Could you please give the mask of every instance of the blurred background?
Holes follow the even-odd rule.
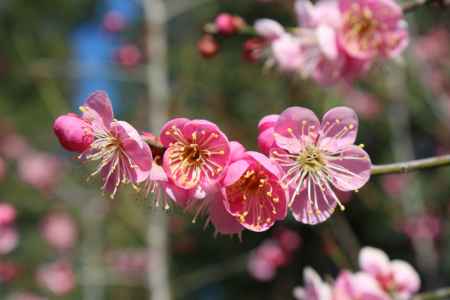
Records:
[[[109,93],[117,116],[143,130],[147,130],[149,106],[147,71],[155,62],[151,52],[152,36],[147,28],[142,3],[137,0],[98,0],[54,1],[1,0],[0,5],[0,209],[0,299],[148,299],[147,270],[152,263],[147,247],[147,225],[152,214],[152,201],[128,188],[122,189],[113,201],[102,196],[97,179],[85,180],[94,168],[89,164],[80,164],[75,157],[61,148],[52,132],[52,123],[58,115],[77,110],[85,97],[95,90],[104,89]],[[239,140],[249,149],[256,149],[257,123],[264,115],[279,113],[289,106],[298,105],[313,109],[319,116],[335,105],[347,105],[356,110],[360,118],[358,142],[364,144],[374,163],[379,164],[449,153],[450,146],[450,11],[433,7],[422,8],[407,15],[412,37],[410,45],[402,60],[385,62],[375,66],[368,75],[352,84],[322,87],[313,82],[288,78],[244,60],[242,54],[243,37],[220,39],[220,51],[216,57],[207,60],[198,54],[197,43],[202,35],[202,26],[224,11],[239,15],[251,25],[256,18],[271,17],[287,25],[296,25],[291,1],[164,0],[167,11],[168,69],[169,86],[168,117],[180,116],[208,119],[218,124],[231,140]],[[204,219],[192,224],[192,217],[173,206],[167,214],[171,289],[175,299],[292,299],[292,289],[301,283],[302,267],[311,266],[323,275],[335,276],[341,268],[356,269],[359,247],[369,245],[383,249],[390,257],[407,260],[417,268],[423,281],[422,290],[428,290],[450,285],[450,168],[441,168],[407,175],[391,175],[375,177],[355,195],[344,195],[347,211],[336,213],[329,221],[314,227],[303,225],[290,218],[264,233],[244,232],[242,237],[215,236],[212,226],[204,228]]]

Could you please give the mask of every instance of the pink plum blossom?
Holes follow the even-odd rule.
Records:
[[[0,142],[0,153],[7,159],[18,159],[24,155],[29,152],[29,146],[23,136],[13,133],[11,133],[2,138]]]
[[[15,228],[10,226],[0,226],[0,255],[4,255],[8,254],[16,248],[18,244],[19,240],[19,235]]]
[[[71,265],[68,261],[63,260],[59,260],[45,265],[40,266],[36,274],[39,284],[57,296],[62,296],[66,295],[72,291],[75,287],[75,275]]]
[[[256,152],[249,151],[243,154],[242,158],[230,164],[223,182],[222,190],[225,200],[225,206],[229,213],[237,218],[238,221],[246,228],[253,231],[264,231],[268,229],[277,221],[285,218],[287,209],[286,193],[279,183],[280,170],[264,155]]]
[[[215,25],[218,32],[219,33],[225,35],[230,35],[236,32],[237,29],[234,21],[234,17],[231,15],[227,13],[221,13],[216,17],[215,21]]]
[[[303,52],[301,41],[298,37],[288,33],[285,33],[277,39],[273,41],[271,46],[274,59],[281,71],[288,72],[299,72],[305,61],[305,56]]]
[[[163,161],[163,167],[166,174],[178,187],[185,189],[205,188],[221,179],[230,159],[230,146],[227,138],[216,125],[208,121],[202,120],[190,120],[182,118],[177,118],[166,123],[161,130],[160,138],[163,146],[168,149],[164,152]]]
[[[342,15],[342,23],[338,38],[340,44],[350,56],[361,59],[370,59],[378,56],[391,57],[398,55],[408,45],[408,34],[401,7],[392,0],[339,0],[339,9]]]
[[[379,300],[391,300],[390,296],[382,290],[381,286],[378,283],[369,273],[360,272],[353,274],[347,271],[345,271],[340,274],[335,283],[333,291],[332,300],[358,300],[362,299]]]
[[[425,213],[420,215],[414,216],[407,219],[405,221],[401,226],[401,230],[412,239],[418,238],[421,239],[437,239],[442,232],[442,223],[440,219],[435,215],[429,213]]]
[[[282,249],[286,252],[292,252],[298,249],[302,244],[302,239],[300,235],[296,232],[292,230],[285,228],[281,228],[276,232],[275,237]]]
[[[304,287],[299,287],[295,288],[293,292],[295,299],[300,300],[331,300],[332,291],[330,286],[327,283],[323,282],[319,275],[311,268],[308,267],[304,269],[303,275],[304,283]]]
[[[272,280],[275,276],[277,269],[278,268],[286,263],[287,261],[285,254],[281,248],[280,248],[279,244],[271,240],[267,240],[261,245],[251,253],[248,262],[247,269],[251,276],[260,281],[268,281]]]
[[[225,202],[226,200],[221,190],[222,182],[218,182],[209,186],[206,190],[204,198],[194,194],[186,203],[186,210],[195,212],[193,223],[200,214],[207,214],[207,219],[206,224],[210,223],[214,226],[215,234],[231,235],[240,234],[244,228],[237,219],[237,218],[228,211],[225,206]],[[231,141],[229,145],[230,149],[230,163],[240,160],[245,154],[245,148],[239,143],[235,141]]]
[[[260,19],[255,22],[254,27],[258,35],[259,35],[265,39],[271,41],[276,39],[282,36],[285,32],[283,26],[279,23],[273,20],[269,19]]]
[[[89,147],[80,157],[93,161],[101,161],[93,175],[100,173],[104,183],[103,190],[111,194],[112,199],[121,183],[141,183],[149,176],[152,165],[152,154],[149,147],[134,127],[124,121],[118,121],[114,119],[111,103],[107,94],[101,91],[97,91],[90,95],[81,109],[83,113],[82,118],[89,124],[94,136],[94,140]]]
[[[387,255],[382,251],[378,249],[370,247],[365,247],[360,251],[359,258],[359,264],[361,269],[375,278],[383,289],[388,292],[393,293],[400,299],[408,299],[419,290],[421,282],[419,276],[412,266],[406,262],[401,260],[394,260],[390,261]]]
[[[127,68],[131,68],[137,66],[142,60],[142,55],[140,50],[136,45],[130,44],[126,44],[119,48],[116,54],[116,58],[119,64],[124,67]]]
[[[10,225],[15,221],[16,217],[16,211],[15,207],[7,203],[0,203],[0,226],[6,226]]]
[[[53,188],[57,182],[59,178],[61,172],[62,166],[61,161],[56,157],[49,154],[43,153],[32,152],[21,157],[18,163],[18,174],[22,181],[28,184],[37,189],[41,190],[46,191]]]
[[[78,237],[78,231],[77,226],[75,222],[69,214],[62,212],[57,212],[48,214],[41,225],[41,233],[44,238],[49,244],[51,246],[58,250],[64,251],[73,248],[74,245]]]
[[[55,121],[53,127],[54,132],[58,139],[60,143],[66,150],[81,153],[85,151],[91,144],[94,138],[92,131],[88,123],[78,116],[74,114],[70,113],[69,114],[60,116]]]
[[[323,117],[322,122],[319,121],[314,113],[308,109],[300,107],[292,107],[285,110],[280,116],[274,128],[274,135],[276,146],[271,151],[271,159],[283,169],[283,174],[280,180],[285,188],[290,189],[290,206],[294,216],[299,222],[310,224],[316,224],[324,221],[329,218],[335,209],[336,205],[343,207],[334,190],[349,191],[360,189],[369,180],[371,169],[371,162],[367,153],[360,147],[353,145],[356,139],[358,126],[358,119],[354,111],[346,107],[336,107],[327,112]]]
[[[107,12],[103,18],[103,26],[108,32],[115,33],[122,31],[125,27],[126,26],[126,22],[125,18],[121,12],[119,11],[112,10],[112,11]]]

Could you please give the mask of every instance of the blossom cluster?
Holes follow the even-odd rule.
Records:
[[[137,189],[154,195],[156,203],[168,209],[170,200],[194,214],[194,222],[200,214],[207,214],[207,220],[215,226],[217,232],[224,234],[238,234],[244,229],[259,232],[267,230],[277,221],[286,218],[289,209],[297,221],[307,224],[317,224],[325,221],[331,216],[337,206],[344,210],[336,191],[351,191],[359,189],[370,179],[371,164],[368,154],[359,146],[354,145],[357,135],[358,119],[354,111],[346,107],[336,107],[327,112],[320,121],[311,110],[301,107],[290,107],[280,114],[267,116],[260,121],[258,127],[258,142],[261,152],[249,151],[239,142],[229,140],[216,124],[206,120],[192,120],[184,118],[175,118],[167,122],[157,135],[147,132],[139,132],[129,123],[114,119],[111,103],[105,92],[98,91],[91,94],[81,108],[82,116],[71,113],[58,117],[54,124],[54,131],[62,146],[69,151],[78,152],[80,159],[99,162],[92,175],[99,174],[103,181],[103,190],[113,197],[121,184],[131,184]]]
[[[367,72],[374,63],[380,59],[393,58],[399,55],[408,44],[409,40],[406,20],[405,22],[402,9],[394,0],[321,0],[314,5],[308,0],[296,0],[294,9],[298,20],[298,26],[294,28],[286,28],[276,21],[271,19],[261,19],[256,21],[253,29],[258,37],[249,39],[244,43],[243,56],[250,61],[265,59],[268,66],[275,66],[284,73],[299,75],[304,78],[312,78],[321,84],[331,84],[341,81],[349,81]],[[220,34],[235,32],[240,28],[232,22],[232,15],[221,14],[217,18],[215,24],[216,32]],[[199,50],[205,57],[209,57],[219,50],[210,36],[205,36],[199,44]],[[227,15],[229,22],[225,21]]]
[[[304,283],[304,287],[298,287],[294,289],[294,297],[298,300],[354,300],[361,299],[384,300],[398,299],[403,300],[410,299],[420,288],[421,282],[419,276],[413,267],[407,262],[400,260],[389,260],[389,257],[381,250],[371,247],[365,247],[360,251],[359,258],[359,264],[361,271],[354,273],[345,270],[341,272],[336,280],[332,283],[324,282],[316,272],[310,268],[305,268],[303,275]]]

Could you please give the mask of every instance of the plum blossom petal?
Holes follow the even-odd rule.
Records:
[[[327,283],[323,282],[319,275],[311,267],[305,268],[303,273],[304,283],[304,288],[294,288],[294,297],[298,300],[331,300],[331,287]]]
[[[390,272],[390,264],[388,256],[382,251],[378,249],[371,247],[365,247],[360,250],[359,256],[359,265],[362,270],[375,276],[388,276]]]
[[[321,127],[321,147],[325,148],[332,152],[340,149],[345,146],[354,144],[357,136],[359,120],[355,112],[351,108],[345,107],[335,107],[327,112],[322,118]]]
[[[89,96],[86,101],[84,106],[82,108],[83,114],[82,118],[90,123],[97,128],[102,128],[109,129],[110,125],[113,120],[113,111],[112,107],[111,102],[108,95],[103,91],[96,91]]]
[[[258,126],[258,132],[261,133],[266,130],[270,128],[274,127],[279,118],[279,115],[275,114],[271,114],[264,117],[259,121]]]
[[[278,38],[283,35],[285,31],[282,25],[279,23],[271,19],[260,19],[255,22],[254,27],[257,33],[264,38],[269,40],[273,40]]]
[[[412,266],[408,263],[404,261],[398,260],[393,260],[391,263],[391,268],[393,276],[393,280],[395,283],[395,288],[397,293],[405,299],[407,299],[419,290],[421,283],[420,278],[418,274]]]

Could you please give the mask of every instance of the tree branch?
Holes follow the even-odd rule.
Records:
[[[431,300],[448,299],[449,296],[450,298],[450,287],[446,287],[448,288],[443,288],[435,291],[422,293],[423,294],[419,294],[412,299],[414,300]]]
[[[399,173],[406,173],[424,169],[434,168],[446,166],[450,166],[450,155],[444,155],[440,156],[432,157],[430,158],[420,159],[404,162],[396,163],[381,165],[376,165],[372,166],[372,175],[377,175]]]

